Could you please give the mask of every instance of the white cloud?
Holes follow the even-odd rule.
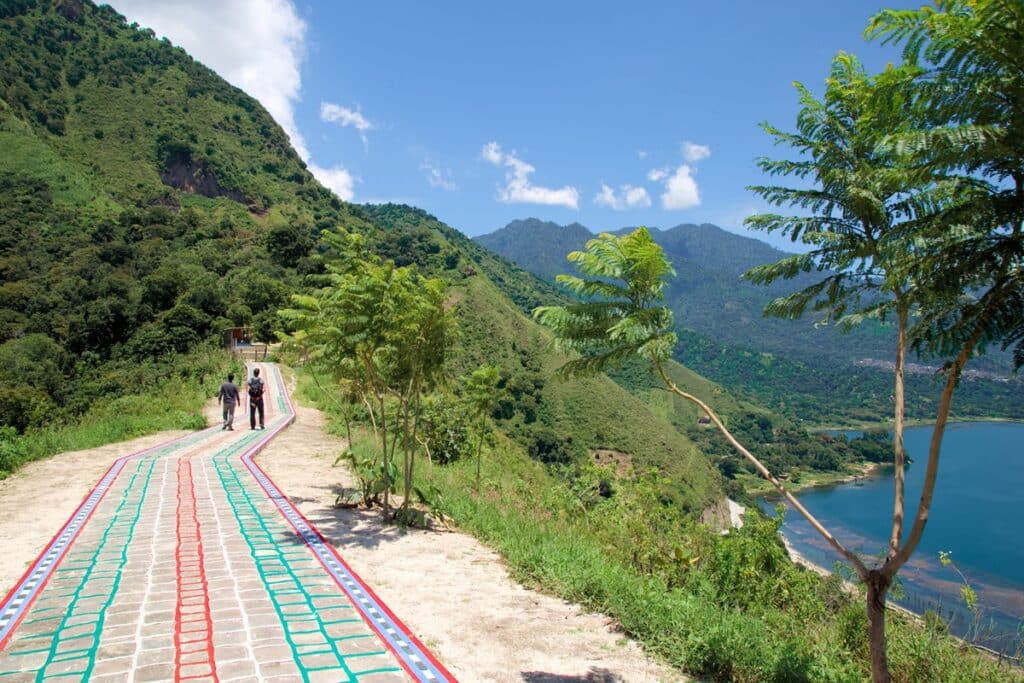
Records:
[[[324,168],[312,163],[310,152],[295,122],[294,107],[301,94],[301,64],[305,56],[305,43],[308,26],[299,15],[291,0],[182,0],[118,0],[117,9],[131,21],[153,29],[158,35],[165,36],[221,76],[259,101],[284,130],[296,151],[319,181],[347,200],[351,199],[352,175],[342,167]],[[349,193],[348,198],[336,189],[346,187]]]
[[[651,200],[645,188],[626,185],[625,184],[622,188],[627,206],[631,207],[648,208],[651,204]]]
[[[360,132],[364,132],[373,129],[374,125],[368,120],[357,110],[352,110],[337,104],[322,101],[320,111],[320,117],[322,121],[337,123],[342,127],[352,126]]]
[[[612,187],[602,183],[601,189],[594,199],[595,204],[616,210],[623,210],[629,208],[646,208],[651,206],[651,200],[645,188],[628,185],[621,185],[621,194],[616,194]]]
[[[710,147],[706,145],[697,144],[689,141],[682,142],[682,155],[686,162],[695,163],[710,156],[711,152]]]
[[[319,182],[332,191],[345,201],[352,201],[354,197],[354,186],[356,179],[349,171],[340,166],[329,168],[320,167],[313,163],[307,165],[309,171],[316,177]]]
[[[642,160],[647,158],[649,154],[647,150],[637,150],[637,154],[638,158]]]
[[[430,160],[426,160],[420,165],[420,169],[424,171],[427,182],[432,187],[443,189],[447,191],[457,191],[459,188],[452,176],[452,172],[450,168],[442,169],[434,164]]]
[[[660,195],[662,207],[667,210],[678,210],[690,208],[700,204],[699,190],[696,182],[693,177],[694,169],[686,164],[681,164],[665,182],[665,192]]]
[[[494,165],[501,165],[503,157],[498,143],[493,141],[486,144],[481,151],[481,155],[485,160]]]
[[[668,176],[670,171],[669,167],[662,167],[664,168],[653,169],[648,172],[647,177],[651,182],[659,182]]]
[[[506,167],[506,185],[499,189],[498,200],[504,203],[528,203],[563,206],[577,210],[579,201],[579,192],[575,187],[567,186],[557,189],[553,189],[532,185],[528,177],[537,170],[533,166],[517,157],[515,152],[504,153],[497,142],[491,141],[484,145],[481,151],[481,157],[493,165]]]
[[[619,208],[619,200],[616,196],[613,189],[606,184],[602,184],[600,192],[594,197],[594,203],[600,206],[604,206],[615,209]]]

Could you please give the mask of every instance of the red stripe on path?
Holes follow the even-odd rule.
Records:
[[[175,681],[203,678],[218,682],[214,659],[213,632],[208,587],[205,573],[203,547],[192,474],[191,453],[178,460],[177,473],[176,549],[175,554],[177,582],[177,595],[174,628],[175,662]],[[185,663],[182,656],[203,652],[206,656]]]

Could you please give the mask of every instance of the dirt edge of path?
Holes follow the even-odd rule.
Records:
[[[678,672],[648,657],[637,643],[622,636],[607,616],[585,612],[578,606],[519,585],[510,576],[499,556],[465,533],[407,530],[381,525],[378,514],[333,507],[337,488],[354,484],[346,469],[331,465],[344,442],[326,433],[324,416],[318,410],[297,406],[297,421],[270,443],[257,459],[286,495],[315,524],[353,569],[459,680],[543,683],[686,680]],[[0,483],[0,591],[8,592],[116,459],[187,434],[174,430],[87,450],[63,453],[29,464]],[[215,403],[204,411],[212,421],[218,417]]]

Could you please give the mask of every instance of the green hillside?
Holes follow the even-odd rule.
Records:
[[[562,299],[555,288],[487,251],[423,211],[402,205],[359,206],[359,214],[384,228],[380,236],[381,243],[419,243],[419,248],[404,251],[423,272],[448,279],[462,336],[453,364],[453,375],[465,374],[485,363],[499,366],[507,398],[496,414],[498,426],[538,459],[554,465],[582,461],[595,449],[609,449],[630,455],[637,472],[653,466],[669,477],[684,509],[699,511],[721,496],[721,479],[688,437],[673,426],[670,415],[650,408],[644,397],[634,396],[604,375],[584,380],[564,381],[554,377],[555,370],[566,360],[551,349],[551,335],[525,314],[539,303]],[[710,384],[705,379],[694,376],[694,383]],[[387,246],[377,246],[377,250],[387,254]]]
[[[21,430],[74,419],[104,397],[142,393],[151,382],[189,374],[190,364],[176,360],[232,325],[274,326],[274,312],[307,275],[321,268],[314,255],[315,238],[322,227],[344,224],[370,230],[306,172],[280,128],[257,102],[178,49],[128,25],[112,8],[70,0],[58,2],[8,2],[0,12],[0,146],[0,235],[0,354],[34,359],[30,367],[6,370],[0,380],[0,421]]]
[[[14,363],[0,375],[0,420],[22,432],[46,431],[56,423],[74,421],[99,402],[142,391],[153,381],[189,374],[196,349],[218,341],[227,327],[250,325],[266,337],[280,324],[276,315],[292,293],[313,285],[323,269],[317,238],[322,229],[341,229],[362,234],[376,254],[448,281],[462,333],[449,370],[455,377],[488,362],[500,366],[506,398],[497,425],[537,459],[555,466],[585,461],[593,448],[612,449],[629,455],[639,469],[654,467],[670,477],[673,496],[684,509],[698,511],[721,498],[721,477],[684,434],[606,377],[564,383],[551,378],[561,360],[550,349],[550,336],[526,315],[534,306],[561,300],[558,290],[488,251],[419,210],[401,206],[355,206],[342,203],[315,181],[288,144],[285,134],[258,103],[172,45],[130,25],[111,8],[70,1],[7,3],[0,15],[0,138],[7,153],[0,160],[3,283],[0,288],[0,356],[32,358],[32,364]]]
[[[875,422],[889,417],[892,374],[877,367],[878,362],[891,359],[894,345],[890,329],[870,321],[845,335],[832,327],[815,325],[812,319],[793,321],[765,317],[762,312],[767,302],[813,282],[812,275],[762,288],[743,281],[740,276],[752,267],[782,258],[785,253],[757,240],[736,235],[709,224],[684,224],[666,230],[650,229],[653,238],[665,251],[678,273],[667,288],[666,299],[679,326],[680,341],[674,354],[677,360],[726,387],[731,392],[793,419],[815,424]],[[564,258],[569,251],[578,250],[594,235],[579,223],[563,226],[534,219],[515,221],[497,231],[474,239],[547,281],[573,268]],[[1008,354],[996,352],[980,360],[980,374],[968,374],[958,393],[956,411],[960,417],[1024,418],[1023,381],[1012,373]],[[934,370],[922,369],[908,376],[908,416],[927,420],[934,411]],[[611,231],[620,235],[630,228]]]

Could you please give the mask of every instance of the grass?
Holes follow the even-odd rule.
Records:
[[[212,371],[204,373],[203,380],[190,372],[155,381],[151,391],[105,399],[93,404],[80,418],[64,424],[47,426],[19,436],[9,430],[0,435],[0,479],[7,477],[24,464],[63,452],[87,449],[167,430],[198,430],[207,426],[202,410],[204,404],[216,391],[222,376],[233,362],[223,351],[204,355],[202,361]],[[184,361],[180,367],[189,367]]]
[[[667,536],[661,515],[645,516],[630,501],[644,503],[642,486],[619,481],[613,501],[589,502],[526,455],[515,442],[498,433],[485,451],[482,494],[474,494],[475,462],[472,458],[445,466],[421,465],[422,482],[433,492],[435,507],[500,554],[519,582],[614,617],[624,633],[640,641],[646,650],[686,673],[712,680],[755,681],[861,681],[869,677],[866,622],[861,596],[849,596],[837,580],[823,579],[790,563],[778,542],[776,521],[748,517],[747,527],[724,538],[683,522],[676,530],[679,547],[694,549],[700,556],[688,555],[683,562],[661,557],[662,566],[644,569],[633,559]],[[889,652],[894,681],[1022,681],[1021,672],[957,644],[936,620],[925,620],[925,626],[889,613]],[[314,390],[304,396],[331,412]]]

